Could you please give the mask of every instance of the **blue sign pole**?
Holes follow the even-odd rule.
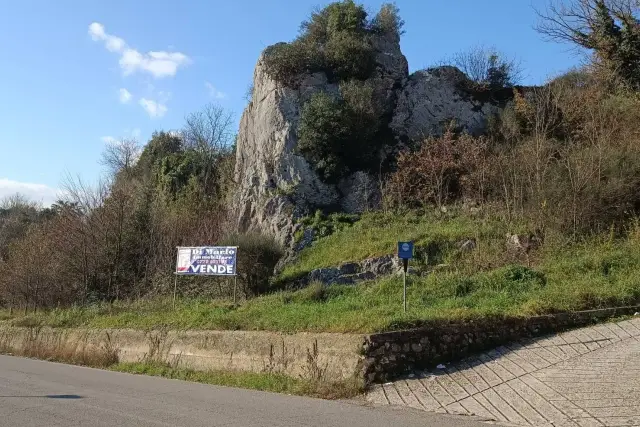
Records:
[[[407,309],[406,290],[407,286],[407,277],[408,263],[409,259],[413,258],[413,251],[414,247],[413,242],[398,242],[398,257],[403,260],[403,304],[405,314]]]

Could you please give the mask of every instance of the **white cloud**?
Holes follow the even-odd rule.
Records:
[[[122,39],[118,37],[111,35],[107,34],[103,25],[99,23],[95,22],[89,25],[89,33],[93,41],[104,41],[107,49],[112,52],[120,52],[126,47],[126,42]]]
[[[105,48],[110,51],[120,54],[119,65],[125,75],[132,74],[136,72],[145,72],[150,74],[157,78],[174,76],[177,72],[178,68],[183,67],[191,63],[191,59],[186,55],[180,52],[154,51],[150,51],[146,53],[142,53],[128,46],[124,40],[116,36],[107,33],[104,26],[99,23],[95,22],[89,25],[89,34],[94,41],[100,41],[104,42]]]
[[[118,92],[119,94],[119,98],[120,102],[124,104],[128,103],[131,99],[132,98],[132,94],[126,89],[124,88],[120,88]]]
[[[210,96],[216,99],[223,99],[227,97],[226,93],[222,92],[218,90],[209,82],[205,82],[205,87],[206,87],[208,91]]]
[[[151,118],[160,118],[164,116],[168,110],[166,105],[160,102],[157,102],[151,99],[141,98],[139,101],[139,103],[145,110]]]
[[[105,143],[106,144],[114,143],[117,139],[111,136],[103,136],[102,138],[101,136],[101,141]]]
[[[137,139],[139,138],[141,134],[141,130],[138,128],[133,128],[135,129],[131,130],[130,134],[133,138]]]
[[[44,206],[48,206],[62,196],[62,192],[56,189],[43,184],[28,183],[11,180],[7,178],[0,178],[0,199],[19,193],[34,201],[42,203]]]

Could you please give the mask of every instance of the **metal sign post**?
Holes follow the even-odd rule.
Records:
[[[409,259],[413,258],[413,242],[398,242],[398,256],[403,262],[403,306],[405,314],[407,309],[406,288],[407,290],[407,279],[408,263]]]

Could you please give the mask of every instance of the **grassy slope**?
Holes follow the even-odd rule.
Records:
[[[448,248],[437,260],[437,264],[448,263],[448,267],[438,269],[425,277],[412,277],[408,291],[409,311],[405,314],[401,313],[402,287],[400,278],[394,277],[355,286],[313,286],[297,292],[282,292],[254,299],[235,308],[224,301],[180,300],[174,312],[169,300],[142,301],[81,309],[54,310],[48,313],[16,318],[10,321],[16,325],[43,324],[59,327],[79,326],[148,328],[166,326],[171,328],[354,332],[370,332],[401,328],[436,320],[456,320],[489,316],[525,316],[553,312],[640,303],[640,232],[638,227],[622,238],[595,237],[583,243],[568,245],[557,240],[547,239],[546,247],[531,258],[532,268],[523,267],[527,260],[506,257],[504,247],[505,226],[495,222],[458,217],[446,220],[423,218],[405,218],[392,222],[373,215],[358,225],[323,240],[304,252],[300,262],[290,267],[286,274],[292,274],[320,266],[334,265],[342,261],[393,252],[397,238],[414,238],[420,244],[471,237],[478,238],[478,249],[464,255]],[[417,260],[424,268],[433,269],[432,260]]]
[[[285,269],[282,275],[283,279],[294,277],[317,268],[335,266],[347,261],[357,261],[372,257],[395,253],[397,242],[412,240],[419,246],[424,246],[431,242],[446,241],[454,241],[467,238],[475,238],[479,240],[504,234],[504,224],[494,219],[473,218],[466,216],[419,216],[415,214],[408,214],[401,216],[394,216],[382,214],[370,214],[363,217],[360,221],[338,233],[331,235],[316,242],[313,247],[301,253],[299,260]]]

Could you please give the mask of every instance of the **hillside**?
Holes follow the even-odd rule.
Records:
[[[41,211],[18,199],[0,210],[0,304],[3,318],[16,325],[33,325],[149,328],[153,327],[356,332],[386,331],[433,322],[506,318],[640,303],[640,96],[640,23],[637,13],[611,9],[605,1],[589,0],[597,8],[578,26],[553,30],[553,18],[541,30],[572,42],[592,56],[582,69],[570,70],[538,87],[519,87],[514,63],[493,50],[476,50],[458,61],[410,73],[399,43],[404,26],[397,7],[387,4],[371,17],[363,6],[347,0],[329,4],[311,15],[293,41],[269,46],[257,60],[251,94],[235,139],[229,113],[215,105],[190,115],[180,133],[158,131],[143,148],[128,140],[109,147],[102,160],[112,171],[107,181],[93,189],[80,181],[68,182],[67,198]],[[175,312],[170,301],[174,285],[175,246],[237,244],[240,304],[232,305],[233,285],[229,280],[209,277],[181,279]],[[409,274],[409,312],[401,313],[402,288],[394,253],[397,240],[414,240],[417,252]]]

